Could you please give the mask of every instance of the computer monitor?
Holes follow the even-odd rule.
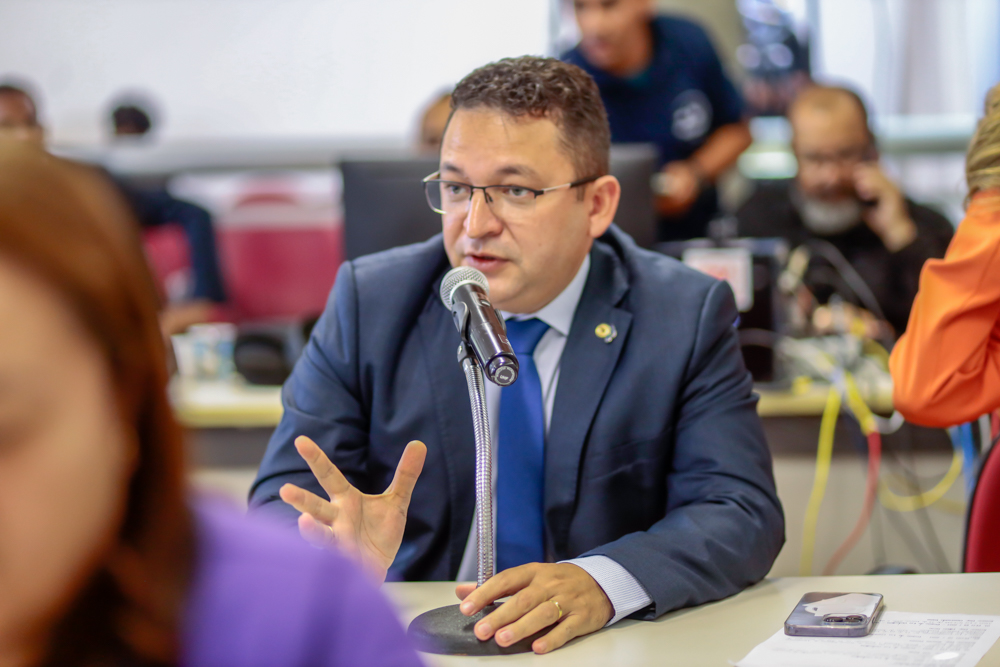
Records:
[[[339,164],[343,180],[344,238],[346,258],[350,260],[394,247],[423,241],[441,231],[441,216],[430,209],[424,195],[422,179],[437,170],[439,162],[437,157],[417,157],[405,154],[393,156],[367,157],[341,160]]]
[[[658,156],[655,146],[651,144],[616,144],[611,147],[610,171],[621,183],[622,193],[615,219],[616,225],[631,236],[640,247],[653,248],[657,241],[657,217],[651,185],[652,176],[656,173]]]
[[[441,230],[440,216],[432,211],[426,203],[421,180],[438,169],[438,159],[434,157],[419,157],[401,152],[395,155],[384,154],[346,158],[338,162],[343,180],[345,258],[352,259],[398,246],[423,241]],[[615,221],[643,247],[652,247],[656,239],[656,219],[650,180],[656,168],[656,152],[654,146],[643,144],[613,145],[611,152],[611,172],[622,183],[622,195]]]
[[[773,346],[780,335],[786,332],[784,303],[777,281],[787,261],[788,245],[783,238],[735,238],[716,240],[704,239],[659,243],[654,249],[681,260],[688,251],[721,248],[739,248],[747,250],[751,258],[749,307],[740,314],[739,328],[744,362],[757,383],[781,382],[785,380],[783,370],[779,365]]]

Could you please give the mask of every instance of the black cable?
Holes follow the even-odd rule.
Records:
[[[933,550],[940,559],[944,566],[943,572],[954,572],[948,560],[936,531],[933,526],[928,509],[926,505],[923,505],[916,510],[917,517],[923,528],[926,538],[929,540]],[[906,433],[906,451],[912,463],[914,454],[913,443],[913,429],[911,426]],[[913,492],[920,493],[920,488],[916,487]],[[915,483],[915,479],[911,478],[911,483]],[[913,466],[909,467],[912,471]]]
[[[921,562],[921,566],[925,571],[932,570],[943,572],[951,572],[950,565],[927,515],[925,507],[917,511],[919,521],[923,517],[922,525],[924,536],[923,541],[910,529],[904,517],[898,517],[900,523],[894,527],[903,537],[914,556]],[[876,560],[876,567],[885,563],[887,558],[881,526],[881,505],[879,502],[877,515],[873,510],[873,523],[879,523],[879,528],[872,527],[872,539],[873,556]],[[856,418],[852,420],[857,424],[855,446],[861,457],[862,464],[867,472],[867,440]],[[901,464],[895,452],[888,452],[905,472],[911,493],[921,491],[913,479],[911,471]],[[925,558],[931,563],[932,568],[926,568]],[[908,437],[912,438],[912,433],[908,432]]]
[[[822,239],[814,238],[804,242],[811,251],[827,260],[866,308],[879,319],[885,321],[886,317],[873,293],[870,288],[840,251],[830,242]]]
[[[944,573],[953,572],[935,529],[932,523],[926,506],[921,506],[913,511],[929,551],[933,554],[933,558],[939,571]],[[908,492],[912,494],[921,493],[921,488],[912,469],[914,453],[912,443],[913,434],[912,427],[906,430],[903,449],[910,460],[909,466],[903,464],[900,456],[890,449],[889,456],[903,474],[908,487]]]
[[[920,565],[921,570],[926,573],[930,573],[937,569],[937,566],[922,544],[920,540],[897,512],[891,511],[887,511],[885,516],[888,518],[890,523],[901,536],[909,549]]]
[[[932,558],[936,569],[940,569],[944,566],[944,571],[949,571],[949,565],[932,526],[927,531],[926,524],[921,519],[921,515],[926,512],[926,508],[918,508],[912,513],[916,516],[924,536],[923,542]],[[907,494],[919,494],[923,488],[911,469],[903,463],[896,452],[888,451],[884,449],[883,453],[888,454],[887,461],[897,472],[901,473]],[[937,548],[929,546],[933,544]]]

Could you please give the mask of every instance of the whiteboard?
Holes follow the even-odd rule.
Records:
[[[107,140],[110,99],[124,91],[140,91],[158,102],[161,140],[238,139],[297,139],[336,136],[410,137],[419,111],[434,95],[476,67],[505,56],[547,53],[550,28],[550,5],[541,0],[0,0],[0,80],[13,76],[31,82],[41,96],[42,118],[55,145],[93,145]]]

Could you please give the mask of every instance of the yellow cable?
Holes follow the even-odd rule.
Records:
[[[900,512],[913,511],[929,506],[941,500],[962,472],[963,460],[962,450],[955,448],[950,468],[943,477],[933,488],[919,494],[906,496],[899,495],[892,491],[884,481],[880,483],[879,499],[882,505],[891,510]]]
[[[888,365],[890,354],[879,342],[871,339],[864,340],[864,346],[868,356],[878,359],[882,363],[884,371],[888,369]]]
[[[840,411],[841,401],[839,390],[835,387],[831,386],[822,418],[817,453],[817,458],[814,481],[807,508],[804,522],[802,551],[800,565],[800,576],[811,576],[817,526],[820,509],[825,492],[830,470],[836,423]]]
[[[861,426],[862,430],[866,436],[877,430],[877,425],[874,419],[874,415],[868,407],[861,395],[850,373],[845,373],[845,379],[847,399],[848,404]]]
[[[934,504],[934,508],[943,512],[960,515],[964,515],[967,510],[967,506],[965,502],[961,500],[957,500],[945,497],[943,497]],[[913,483],[908,479],[897,473],[885,473],[884,483],[891,488],[897,488],[911,486]]]
[[[943,478],[931,489],[916,495],[908,496],[901,496],[892,491],[884,481],[880,482],[879,499],[882,505],[891,510],[898,511],[914,511],[931,505],[941,500],[961,473],[962,469],[963,458],[961,450],[956,449],[953,456],[951,466]],[[860,423],[866,435],[877,429],[872,413],[863,400],[850,374],[845,374],[848,404]]]

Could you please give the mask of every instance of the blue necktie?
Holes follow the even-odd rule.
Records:
[[[532,356],[536,346],[549,327],[537,318],[523,321],[511,320],[506,322],[508,338],[518,359],[519,373],[515,383],[502,389],[498,424],[497,521],[497,571],[532,562],[544,562],[544,413],[540,378]]]

